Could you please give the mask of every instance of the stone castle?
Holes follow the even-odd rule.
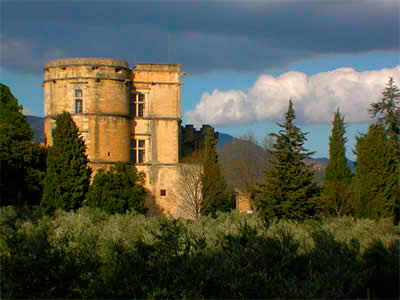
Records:
[[[114,59],[96,58],[71,58],[51,61],[46,64],[44,71],[44,92],[45,136],[47,146],[52,144],[52,130],[55,126],[55,117],[64,111],[70,112],[87,146],[87,154],[94,171],[103,168],[107,168],[118,162],[132,163],[146,175],[146,187],[152,195],[147,204],[149,207],[176,217],[183,216],[179,211],[178,188],[177,183],[182,175],[182,165],[179,160],[199,147],[206,130],[212,127],[206,125],[198,132],[191,126],[181,127],[181,97],[180,88],[183,84],[181,80],[183,74],[178,64],[139,64],[131,69],[126,62]],[[239,211],[246,210],[239,207]]]
[[[190,126],[181,128],[181,97],[180,92],[182,72],[179,65],[167,64],[139,64],[131,69],[126,62],[113,59],[93,58],[56,59],[47,63],[44,70],[44,104],[46,145],[52,145],[51,131],[55,126],[55,117],[64,111],[70,112],[87,146],[87,153],[91,166],[95,171],[101,168],[106,168],[118,162],[134,163],[138,171],[143,171],[146,175],[146,187],[152,194],[154,203],[159,211],[175,216],[179,216],[175,182],[180,175],[180,156],[188,152],[189,148],[195,144],[196,138],[200,133]],[[186,144],[186,151],[182,148]]]

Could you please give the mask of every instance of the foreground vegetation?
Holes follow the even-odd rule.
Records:
[[[0,208],[0,233],[1,299],[15,298],[183,298],[398,298],[399,266],[400,245],[398,239],[398,228],[385,221],[359,220],[353,223],[350,217],[332,218],[319,221],[309,220],[302,223],[291,221],[264,221],[257,215],[238,215],[234,212],[219,214],[216,218],[202,217],[195,221],[183,220],[169,220],[163,217],[147,218],[143,215],[127,214],[110,215],[101,210],[86,207],[74,212],[57,211],[53,217],[44,216],[41,210],[19,209],[10,206]]]

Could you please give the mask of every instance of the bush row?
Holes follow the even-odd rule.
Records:
[[[362,220],[355,222],[346,217],[300,223],[271,220],[267,222],[256,215],[238,215],[234,212],[221,214],[215,219],[204,217],[196,221],[184,220],[170,220],[164,217],[147,218],[139,214],[110,215],[98,209],[83,208],[75,212],[58,212],[52,217],[43,216],[39,210],[19,209],[4,206],[0,211],[0,232],[1,298],[223,298],[398,298],[399,266],[400,249],[397,228],[383,221]]]

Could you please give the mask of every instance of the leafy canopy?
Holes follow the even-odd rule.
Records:
[[[18,101],[12,94],[10,89],[5,85],[0,83],[0,134],[10,139],[17,141],[31,141],[33,137],[33,132],[28,122],[26,117],[22,113],[22,106],[18,105]]]
[[[33,132],[26,118],[22,113],[22,108],[7,86],[0,83],[0,193],[1,205],[36,205],[40,203],[45,167],[45,160],[46,152],[44,148],[32,142]]]
[[[96,174],[90,187],[86,197],[85,206],[98,207],[112,214],[117,213],[123,214],[127,211],[134,211],[138,213],[145,213],[147,209],[144,207],[144,203],[147,193],[144,187],[145,179],[145,174],[142,172],[138,172],[134,166],[123,163],[119,163],[106,171],[102,169]]]

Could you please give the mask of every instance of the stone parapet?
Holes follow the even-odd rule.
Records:
[[[45,66],[45,69],[52,68],[61,68],[71,66],[102,66],[117,67],[129,69],[129,66],[127,62],[121,60],[105,58],[66,58],[64,59],[59,59],[48,62]]]

